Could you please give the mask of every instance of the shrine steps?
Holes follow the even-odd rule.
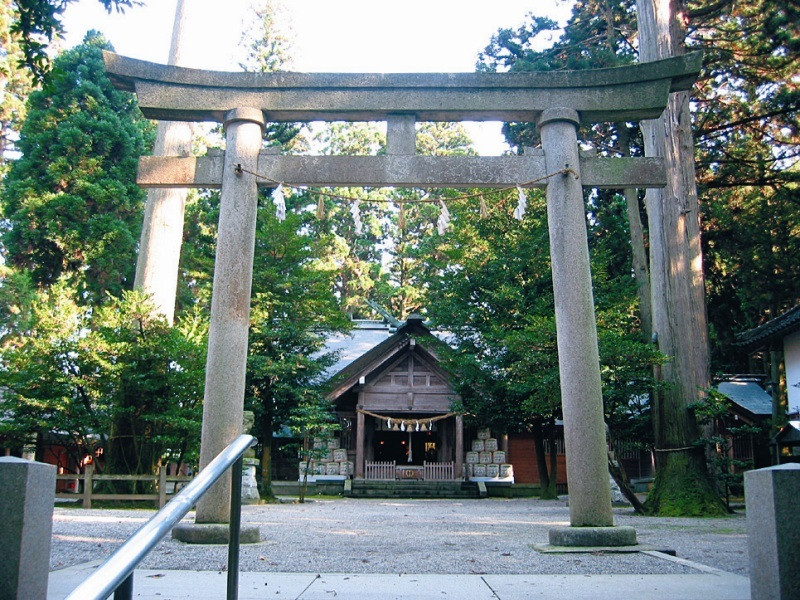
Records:
[[[447,481],[430,481],[408,480],[385,481],[365,480],[353,480],[349,496],[353,498],[480,498],[481,496],[477,483],[471,482]]]

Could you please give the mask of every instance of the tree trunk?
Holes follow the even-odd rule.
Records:
[[[534,446],[540,483],[540,498],[545,499],[555,499],[557,495],[556,491],[555,480],[549,476],[546,455],[545,456],[543,433],[541,420],[537,419],[534,423],[532,429],[532,433],[534,440]]]
[[[261,470],[260,493],[262,497],[268,499],[274,497],[271,485],[272,481],[271,475],[272,473],[272,433],[270,427],[270,431],[262,430],[262,439]]]
[[[642,122],[646,156],[663,156],[667,167],[667,186],[662,190],[647,190],[646,201],[650,233],[650,259],[653,326],[661,352],[670,358],[661,370],[668,385],[655,398],[653,409],[656,459],[655,483],[646,503],[647,510],[653,514],[676,515],[724,514],[725,510],[708,475],[703,450],[693,444],[700,438],[700,431],[688,405],[699,400],[710,384],[707,328],[700,242],[699,209],[695,180],[693,145],[688,92],[671,94],[666,110],[660,119]],[[679,17],[683,12],[678,0],[637,0],[640,41],[640,61],[644,62],[669,57],[683,52],[685,35]]]
[[[626,201],[632,251],[632,267],[636,284],[642,332],[645,339],[649,340],[652,334],[652,320],[650,274],[647,262],[647,254],[645,244],[644,231],[640,214],[639,205],[638,190],[633,188],[624,189],[624,194]],[[630,130],[625,122],[616,123],[620,148],[620,153],[624,156],[630,156]]]
[[[557,489],[558,467],[557,459],[558,453],[556,441],[556,434],[555,419],[551,418],[548,423],[548,436],[550,455],[549,453],[550,463],[550,469],[549,473],[552,489],[553,496],[557,498]]]
[[[637,514],[646,514],[644,506],[636,495],[630,484],[630,481],[622,463],[617,459],[614,450],[609,450],[608,457],[609,471],[612,477],[619,487],[621,492],[629,501]]]
[[[158,313],[164,316],[169,323],[173,323],[177,290],[178,271],[184,224],[184,211],[188,188],[154,188],[148,190],[136,268],[134,286],[150,296]],[[193,131],[191,123],[158,121],[154,152],[155,156],[190,156]],[[184,55],[185,37],[183,33],[187,13],[185,0],[177,0],[168,64],[185,66]]]

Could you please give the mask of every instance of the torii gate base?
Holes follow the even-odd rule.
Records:
[[[223,163],[217,157],[141,159],[138,183],[153,187],[222,187],[209,342],[201,451],[201,468],[239,434],[242,420],[257,189],[256,172],[285,184],[318,186],[507,187],[542,179],[545,174],[567,173],[547,179],[547,198],[570,505],[570,527],[551,530],[550,544],[562,546],[625,546],[637,544],[633,528],[613,527],[596,329],[582,185],[611,188],[663,187],[666,180],[662,161],[655,159],[601,159],[579,155],[576,131],[579,123],[652,119],[662,114],[670,92],[689,89],[699,71],[701,58],[697,53],[642,65],[580,72],[535,73],[387,74],[214,73],[153,64],[105,53],[107,71],[118,87],[136,92],[144,116],[167,120],[224,121],[227,145]],[[498,120],[539,123],[543,153],[533,152],[514,157],[426,157],[414,155],[414,121]],[[330,157],[284,156],[259,152],[264,121],[387,120],[387,156]],[[197,526],[188,526],[184,540],[199,543],[218,543],[210,533],[228,520],[229,478],[198,504]]]

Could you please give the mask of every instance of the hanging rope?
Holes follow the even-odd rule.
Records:
[[[559,175],[572,175],[575,179],[579,179],[578,175],[572,168],[566,168],[526,182],[498,189],[491,192],[486,191],[447,198],[447,202],[456,202],[476,198],[480,198],[489,193],[502,193],[523,188]],[[329,198],[349,202],[359,201],[373,203],[439,203],[443,199],[425,197],[414,200],[378,199],[343,195],[316,189],[312,193]],[[273,183],[277,186],[299,190],[306,190],[307,186],[288,184],[274,179],[254,171],[245,168],[240,164],[234,165],[234,171],[238,174],[246,173],[268,182]]]

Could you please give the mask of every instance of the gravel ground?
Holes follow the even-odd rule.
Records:
[[[243,522],[260,526],[263,543],[242,546],[241,569],[246,571],[350,573],[396,573],[489,574],[698,573],[690,566],[642,554],[541,554],[530,545],[547,542],[547,531],[553,525],[568,525],[568,509],[565,502],[533,499],[436,500],[387,500],[337,499],[319,500],[303,504],[288,503],[243,507]],[[746,525],[743,513],[726,518],[704,519],[638,517],[629,509],[615,509],[615,524],[635,526],[639,543],[677,551],[676,556],[736,574],[748,575]],[[151,510],[124,510],[55,508],[50,569],[58,569],[107,556],[155,513]],[[225,568],[227,547],[188,545],[165,538],[147,557],[140,568],[216,570]]]

